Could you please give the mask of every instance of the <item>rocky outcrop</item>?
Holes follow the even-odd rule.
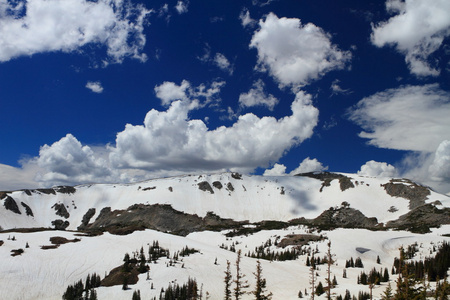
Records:
[[[340,208],[331,208],[325,211],[311,222],[311,225],[318,226],[322,228],[375,228],[378,224],[377,218],[368,218],[358,210],[352,208],[346,207],[342,207]]]
[[[21,202],[21,204],[25,209],[27,217],[28,216],[34,217],[34,215],[31,209],[28,205],[23,202]]]
[[[91,218],[95,215],[96,209],[94,208],[90,208],[85,214],[82,219],[82,223],[78,228],[78,230],[81,230],[87,226]]]
[[[411,181],[404,179],[393,179],[387,183],[382,185],[388,195],[395,197],[400,197],[410,200],[409,207],[412,210],[416,208],[425,204],[425,201],[430,194],[429,188],[424,186],[419,185]]]
[[[4,201],[4,206],[6,209],[11,211],[17,214],[21,214],[21,213],[17,204],[15,200],[10,196],[6,196],[5,200]]]
[[[58,219],[51,222],[51,223],[54,227],[55,230],[64,230],[71,224],[67,221],[61,220],[62,219]]]
[[[56,203],[51,207],[55,209],[56,213],[56,215],[66,218],[66,219],[70,217],[70,215],[65,206],[63,203]]]
[[[355,187],[353,183],[350,178],[344,175],[340,174],[333,173],[327,172],[310,172],[306,173],[302,173],[294,175],[296,176],[301,176],[313,178],[320,180],[323,182],[321,188],[320,187],[320,192],[322,192],[324,188],[330,186],[332,181],[336,179],[339,181],[341,191],[344,191],[350,188],[354,188]]]
[[[444,224],[450,224],[450,208],[446,207],[442,209],[438,209],[435,205],[431,204],[426,204],[412,210],[406,214],[401,216],[397,220],[388,222],[386,225],[387,228],[393,228],[403,230],[408,230],[413,232],[424,233],[429,232],[431,227],[438,227]]]
[[[203,218],[196,215],[187,214],[174,209],[169,205],[163,205],[159,204],[151,205],[136,204],[129,207],[125,210],[116,210],[112,211],[109,207],[103,208],[95,221],[84,228],[85,231],[107,231],[114,234],[128,234],[136,230],[151,229],[184,236],[192,232],[204,230],[219,230],[236,226],[241,223],[228,219],[224,219],[210,212]]]
[[[205,181],[198,183],[198,185],[199,189],[206,192],[207,191],[211,193],[212,194],[214,194],[214,192],[211,186],[207,181]]]

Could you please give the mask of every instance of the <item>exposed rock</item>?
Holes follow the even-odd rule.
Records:
[[[412,210],[406,214],[401,216],[396,220],[388,222],[386,225],[387,228],[392,228],[408,230],[413,232],[424,233],[429,232],[431,227],[438,227],[444,224],[450,224],[450,208],[439,209],[432,204],[426,204]]]
[[[56,213],[56,215],[66,218],[66,219],[70,217],[70,215],[65,206],[63,203],[56,203],[51,207],[55,209]]]
[[[70,186],[58,186],[54,188],[55,191],[59,193],[68,194],[73,194],[77,191],[76,190],[74,187]]]
[[[219,230],[240,224],[230,219],[223,219],[210,212],[203,218],[196,215],[187,214],[174,209],[169,205],[163,205],[159,204],[151,205],[136,204],[131,206],[126,210],[117,210],[111,211],[110,207],[102,209],[96,220],[92,223],[86,226],[85,230],[92,231],[99,230],[121,235],[131,233],[136,230],[152,229],[164,232],[181,235],[186,235],[192,232],[204,230]]]
[[[168,187],[168,190],[171,192],[173,192],[173,188],[171,187],[172,186]]]
[[[403,179],[404,180],[396,180],[392,179],[390,182],[382,185],[386,191],[387,194],[394,197],[401,197],[410,200],[409,207],[411,210],[416,208],[425,204],[425,201],[430,194],[429,188],[419,185],[411,181]]]
[[[156,186],[152,187],[143,188],[142,190],[145,191],[152,190],[156,189]]]
[[[33,213],[31,209],[28,205],[23,202],[21,202],[21,204],[25,209],[27,217],[28,216],[30,216],[34,217]]]
[[[199,189],[203,191],[208,191],[212,194],[214,194],[214,192],[211,186],[207,181],[203,181],[203,182],[198,183]]]
[[[327,187],[331,185],[331,181],[335,179],[339,179],[340,187],[341,191],[345,191],[346,189],[353,188],[355,187],[353,183],[350,178],[344,175],[328,172],[310,172],[306,173],[302,173],[294,175],[296,176],[301,176],[313,178],[320,180],[323,182],[321,188],[320,187],[320,192],[322,192],[324,187]]]
[[[232,184],[231,183],[230,181],[228,184],[227,182],[227,189],[232,192],[233,190],[234,192],[234,188]]]
[[[288,235],[284,238],[278,243],[278,246],[284,248],[287,246],[297,246],[302,247],[300,246],[306,245],[311,241],[319,241],[323,239],[323,237],[311,234],[292,234]]]
[[[73,243],[81,241],[82,240],[77,238],[70,240],[64,237],[54,236],[56,237],[50,237],[50,242],[54,245],[59,245],[69,243]]]
[[[323,228],[373,228],[377,226],[378,222],[376,218],[368,218],[358,210],[351,208],[346,207],[342,207],[337,209],[331,208],[325,211],[311,222],[312,225],[319,226]]]
[[[56,195],[56,194],[55,190],[51,188],[46,188],[48,189],[37,189],[33,191],[35,191],[46,194],[51,194]]]
[[[213,184],[214,187],[220,190],[220,188],[221,190],[223,186],[221,182],[217,181],[214,181]]]
[[[16,202],[12,197],[8,196],[6,196],[6,199],[4,201],[4,205],[7,210],[11,210],[13,212],[17,214],[21,214],[21,213],[18,206]]]
[[[235,173],[231,173],[231,177],[238,180],[242,180],[242,175],[240,173],[234,172]]]
[[[2,240],[0,240],[0,245],[1,247],[4,243],[4,241]]]
[[[21,249],[15,249],[11,250],[11,256],[14,256],[12,257],[20,255],[25,252],[24,251],[24,250],[20,248]]]
[[[79,229],[83,229],[89,222],[91,218],[95,215],[96,211],[96,209],[94,208],[90,208],[85,214],[82,219],[82,224],[77,228]]]
[[[51,222],[51,223],[54,227],[54,229],[59,230],[64,230],[71,224],[67,221],[61,220],[62,219],[58,219]]]

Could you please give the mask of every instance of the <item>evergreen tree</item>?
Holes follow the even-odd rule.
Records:
[[[266,279],[262,277],[262,269],[259,259],[257,262],[256,272],[252,274],[254,274],[256,281],[256,285],[255,290],[251,293],[255,296],[255,300],[271,300],[272,298],[272,293],[269,292],[266,296],[266,294],[265,288],[266,290]]]
[[[227,268],[225,272],[225,276],[224,280],[225,284],[225,295],[224,300],[231,300],[231,296],[232,294],[231,289],[232,277],[230,267],[230,263],[227,259]]]
[[[245,289],[249,287],[249,286],[246,280],[244,280],[245,274],[242,273],[240,265],[241,257],[241,251],[240,248],[237,252],[236,267],[236,278],[234,281],[235,285],[234,292],[235,300],[240,300],[241,296],[245,294]]]
[[[392,300],[394,296],[392,292],[392,288],[390,283],[388,283],[388,285],[382,295],[381,300]]]
[[[324,286],[323,288],[322,282],[319,282],[316,288],[315,293],[315,294],[319,296],[323,294],[325,291]]]
[[[137,290],[136,292],[136,289],[133,293],[132,298],[132,300],[141,300],[140,291],[141,290]]]

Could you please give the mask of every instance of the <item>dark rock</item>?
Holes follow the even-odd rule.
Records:
[[[227,182],[227,189],[232,192],[233,190],[234,192],[234,188],[232,184],[231,183],[230,181],[228,184]]]
[[[90,208],[85,214],[82,219],[82,223],[78,228],[78,229],[82,229],[86,226],[87,226],[91,218],[95,215],[96,209],[94,208]]]
[[[410,200],[409,207],[411,210],[416,208],[425,204],[425,201],[430,194],[429,188],[424,186],[419,185],[411,181],[403,179],[399,180],[392,179],[390,182],[382,185],[388,195],[395,197],[401,197]]]
[[[349,188],[353,188],[355,187],[350,178],[344,175],[328,172],[309,172],[307,173],[302,173],[294,175],[296,176],[300,176],[314,178],[323,181],[322,185],[320,189],[320,192],[322,192],[323,188],[331,185],[331,181],[335,179],[339,179],[340,187],[341,191],[344,191]]]
[[[51,207],[55,209],[56,213],[56,215],[66,218],[66,219],[70,217],[70,215],[65,206],[63,203],[56,203]]]
[[[21,214],[21,213],[18,206],[16,202],[12,197],[8,196],[6,196],[6,199],[4,201],[4,205],[7,210],[11,210],[13,212],[17,214]]]
[[[231,177],[238,180],[242,180],[242,175],[240,173],[234,172],[235,173],[231,173]]]
[[[152,190],[156,189],[156,186],[152,187],[143,188],[142,190],[145,191]]]
[[[389,221],[386,225],[387,228],[393,228],[412,231],[413,232],[421,233],[425,233],[429,232],[431,227],[438,227],[444,224],[450,224],[450,208],[445,207],[441,210],[436,207],[432,204],[426,204],[412,210],[406,214],[399,217],[399,219],[393,221]]]
[[[70,186],[58,186],[54,188],[57,191],[55,192],[66,194],[73,194],[77,191],[76,190],[74,187]]]
[[[294,246],[301,247],[308,244],[309,242],[314,241],[319,241],[323,239],[323,237],[311,234],[290,234],[285,237],[278,243],[278,247],[280,247],[284,248],[287,246]]]
[[[71,224],[67,221],[61,220],[62,219],[58,219],[51,222],[51,223],[54,227],[54,229],[59,230],[64,230]]]
[[[220,190],[223,186],[221,183],[222,182],[216,181],[214,181],[213,184],[214,187]]]
[[[31,209],[28,205],[23,202],[21,202],[21,204],[25,209],[27,217],[28,216],[30,216],[34,217],[33,213]]]
[[[214,192],[211,186],[207,181],[203,181],[203,182],[198,183],[199,189],[203,191],[208,191],[212,194],[214,194]]]
[[[351,208],[346,207],[342,207],[337,209],[330,209],[325,211],[319,216],[312,221],[312,225],[319,226],[323,228],[375,228],[378,224],[377,218],[368,218],[358,210]]]
[[[51,194],[56,195],[56,193],[54,189],[50,188],[46,189],[36,189],[35,191],[46,194]]]

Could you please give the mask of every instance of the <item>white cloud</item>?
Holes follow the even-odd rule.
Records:
[[[294,175],[302,173],[313,172],[320,171],[324,171],[328,169],[328,166],[325,167],[324,165],[315,158],[311,159],[307,156],[300,164],[297,168],[292,171],[291,171],[290,175]]]
[[[329,71],[344,68],[346,64],[351,58],[350,52],[340,50],[330,42],[330,35],[326,33],[319,27],[311,23],[302,25],[300,19],[294,18],[278,18],[275,14],[271,13],[265,19],[259,21],[260,29],[255,32],[250,43],[250,48],[256,48],[258,52],[258,68],[262,71],[266,71],[275,78],[281,87],[288,86],[297,88],[319,78]]]
[[[224,71],[228,72],[231,76],[233,73],[233,71],[234,67],[224,55],[220,53],[216,53],[216,54],[213,61],[214,61],[215,65]]]
[[[432,163],[429,168],[429,172],[434,180],[450,182],[450,140],[445,140],[439,145],[437,149]]]
[[[386,45],[394,45],[398,51],[405,55],[405,59],[411,72],[418,76],[439,76],[440,70],[432,66],[428,57],[441,47],[444,39],[450,35],[450,2],[446,0],[423,1],[419,0],[388,0],[386,3],[386,8],[388,12],[396,14],[387,21],[374,25],[371,37],[372,43],[378,47],[382,47]]]
[[[272,169],[266,169],[263,174],[263,176],[285,176],[286,174],[286,166],[285,166],[282,164],[275,163]]]
[[[201,84],[197,87],[192,87],[190,82],[186,80],[183,80],[180,86],[173,82],[164,82],[163,84],[159,85],[154,88],[156,95],[161,101],[162,106],[169,106],[173,101],[180,100],[189,100],[193,106],[199,105],[203,106],[212,102],[216,102],[220,101],[219,95],[221,88],[225,85],[225,81],[216,81],[210,84],[209,88],[205,84]]]
[[[443,140],[450,140],[450,93],[441,90],[437,84],[419,86],[406,86],[377,93],[361,100],[349,112],[350,119],[366,130],[360,133],[360,137],[369,139],[369,144],[382,148],[417,151],[434,152]]]
[[[292,105],[292,115],[278,120],[272,117],[266,117],[260,118],[250,113],[240,116],[237,121],[230,127],[221,127],[210,131],[202,120],[191,120],[187,117],[190,110],[189,104],[184,101],[176,101],[172,103],[168,110],[163,112],[152,110],[147,114],[143,125],[127,125],[124,131],[117,134],[116,145],[111,151],[110,160],[116,168],[137,168],[151,171],[166,170],[177,170],[181,172],[189,172],[197,170],[216,171],[231,169],[237,169],[250,171],[259,166],[265,166],[271,161],[276,161],[289,149],[311,136],[313,128],[317,125],[318,110],[311,105],[311,96],[299,91]]]
[[[299,165],[299,166],[290,172],[289,175],[295,175],[303,173],[314,172],[318,172],[327,170],[328,169],[327,165],[326,167],[320,162],[315,158],[311,159],[307,156]],[[286,172],[286,165],[275,163],[272,169],[266,169],[263,176],[284,176],[288,175]]]
[[[391,165],[384,162],[377,162],[373,160],[371,160],[362,165],[360,170],[359,170],[357,174],[362,176],[379,177],[394,177],[397,175],[397,171],[395,167]]]
[[[344,89],[339,85],[340,83],[341,82],[337,79],[335,79],[332,83],[330,87],[331,91],[332,91],[332,95],[336,95],[340,94],[347,95],[353,93],[348,89]]]
[[[244,8],[241,12],[239,16],[239,18],[243,27],[248,27],[246,26],[252,27],[256,25],[257,21],[253,19],[250,17],[250,13],[248,9],[246,8]]]
[[[103,88],[101,84],[101,82],[97,81],[96,82],[88,81],[86,85],[86,88],[90,89],[92,92],[97,93],[102,93],[104,89]]]
[[[267,106],[269,110],[273,110],[274,106],[278,104],[278,99],[274,97],[274,96],[270,94],[266,94],[264,91],[264,87],[265,87],[264,83],[261,79],[253,83],[253,88],[246,93],[242,93],[239,97],[239,102],[240,106],[244,107],[261,106]]]
[[[2,164],[0,164],[0,191],[14,190],[25,189],[37,188],[39,187],[38,183],[34,179],[37,169],[31,165],[22,166],[22,168],[18,168]]]
[[[88,44],[105,46],[109,62],[121,63],[125,57],[131,57],[142,61],[146,61],[146,56],[142,51],[147,39],[143,32],[146,16],[151,12],[142,5],[135,5],[128,1],[118,0],[100,0],[96,1],[72,0],[57,1],[35,0],[22,3],[15,7],[10,2],[0,5],[0,63],[21,56],[30,56],[37,53],[57,51],[69,52],[80,51],[82,47]]]
[[[177,9],[178,14],[180,14],[187,13],[188,11],[188,6],[189,2],[188,1],[182,2],[184,1],[178,1],[176,6],[175,7],[176,11]]]

